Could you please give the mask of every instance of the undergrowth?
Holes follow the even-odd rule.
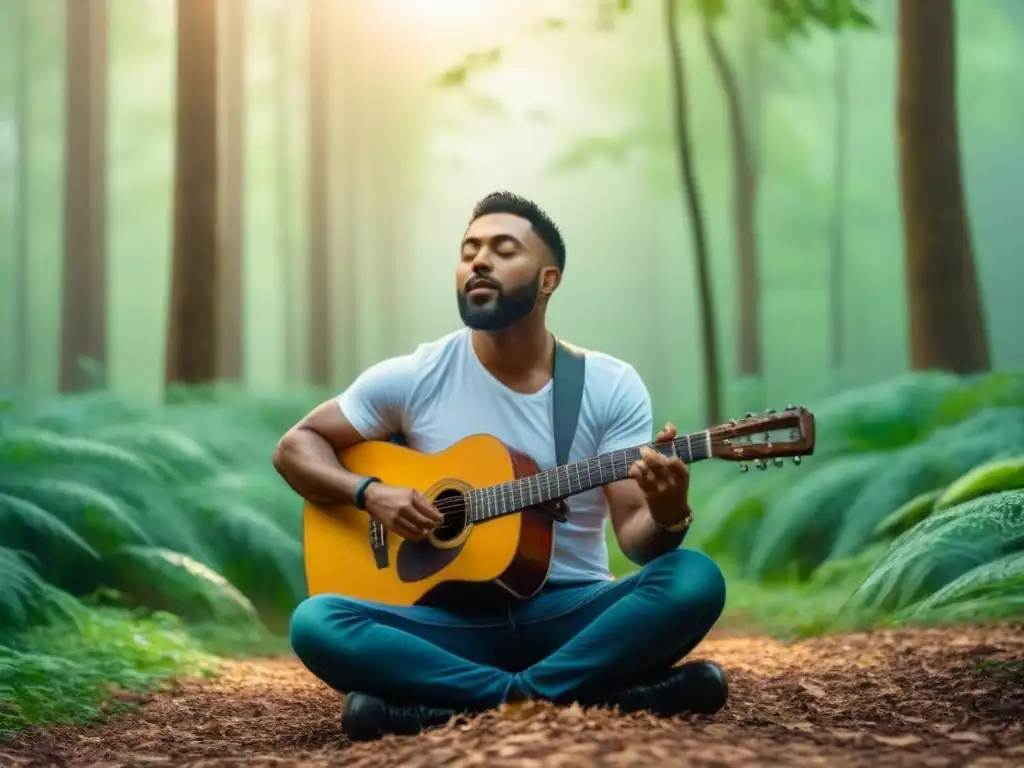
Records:
[[[271,467],[276,439],[318,400],[317,392],[262,399],[239,391],[174,392],[167,406],[149,408],[130,405],[105,392],[33,402],[0,400],[0,733],[55,720],[84,721],[130,702],[130,694],[208,669],[212,657],[286,652],[282,636],[290,611],[306,595],[302,560],[300,503]],[[725,625],[758,627],[781,636],[809,635],[853,626],[1001,618],[1024,614],[1024,398],[1024,376],[1000,374],[968,379],[939,374],[914,374],[877,387],[846,392],[815,408],[818,448],[802,467],[740,475],[730,463],[704,462],[693,469],[694,526],[685,544],[705,550],[723,564],[730,585]],[[620,575],[632,569],[616,551],[612,566]]]

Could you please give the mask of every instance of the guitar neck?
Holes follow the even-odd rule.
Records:
[[[627,478],[630,467],[641,458],[641,448],[649,447],[665,456],[678,457],[688,464],[709,458],[711,454],[711,432],[704,430],[679,437],[668,443],[649,443],[598,455],[588,459],[563,465],[532,475],[497,485],[470,490],[465,496],[470,522],[480,522],[515,513],[531,507],[580,494],[589,490]]]

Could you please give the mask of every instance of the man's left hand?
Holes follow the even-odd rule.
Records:
[[[642,458],[633,464],[628,475],[637,482],[645,497],[651,517],[663,525],[670,526],[682,522],[690,513],[688,499],[689,480],[690,476],[687,465],[677,456],[667,457],[647,446],[640,448]],[[676,428],[668,422],[655,438],[655,443],[668,443],[676,437]]]

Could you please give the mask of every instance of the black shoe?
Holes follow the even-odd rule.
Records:
[[[378,698],[354,691],[346,697],[342,718],[342,731],[353,741],[364,741],[373,740],[389,734],[402,735],[415,735],[428,728],[446,724],[457,712],[450,710],[438,709],[422,706],[400,707],[392,705]]]
[[[684,713],[713,714],[724,706],[728,697],[728,686],[725,674],[721,667],[711,661],[695,661],[671,669],[660,679],[650,683],[630,686],[605,697],[602,703],[609,707],[617,707],[623,712],[649,711],[661,717],[669,717]]]

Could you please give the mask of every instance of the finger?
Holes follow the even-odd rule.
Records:
[[[427,520],[432,522],[435,525],[441,525],[444,521],[444,516],[439,510],[418,493],[413,496],[413,503],[416,510],[421,515]]]
[[[410,506],[402,510],[400,514],[401,518],[409,525],[415,529],[426,532],[434,529],[444,521],[436,522],[425,512],[420,511],[418,508]]]
[[[401,519],[396,519],[394,526],[394,531],[405,539],[412,541],[418,541],[424,538],[425,534],[417,528],[406,521]]]
[[[655,479],[653,474],[650,470],[645,461],[641,460],[634,463],[630,469],[629,476],[637,482],[641,489],[646,494],[652,492],[655,485]]]
[[[658,433],[655,439],[656,442],[666,442],[674,438],[677,433],[677,429],[672,423],[668,422]]]

